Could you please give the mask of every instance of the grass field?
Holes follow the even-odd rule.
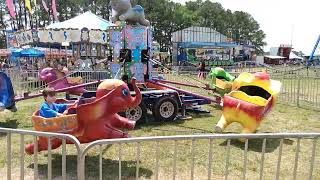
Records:
[[[315,77],[300,81],[296,78],[301,75],[289,75],[278,75],[274,77],[283,83],[282,93],[278,101],[279,103],[264,121],[258,131],[262,133],[277,132],[320,132],[320,112],[308,109],[312,106],[314,110],[320,107],[320,102],[317,98],[320,94],[319,79]],[[212,112],[208,114],[189,114],[194,118],[190,120],[163,123],[155,122],[152,117],[148,117],[149,123],[139,127],[129,133],[134,137],[161,136],[201,134],[209,134],[214,133],[214,127],[221,115],[221,111],[211,106],[204,107]],[[0,127],[32,130],[31,115],[42,101],[42,97],[18,103],[18,113],[12,113],[7,111],[0,113]],[[153,143],[141,143],[139,179],[155,179],[156,174],[155,163],[156,150],[157,144]],[[177,174],[176,179],[190,179],[192,159],[191,152],[192,141],[178,141],[176,169]],[[223,179],[224,177],[227,155],[227,140],[214,140],[212,154],[213,160],[211,172],[212,179]],[[102,146],[103,179],[118,179],[118,161],[119,145]],[[159,156],[160,162],[159,179],[172,179],[173,169],[174,141],[164,141],[159,144]],[[297,139],[284,139],[283,146],[280,179],[292,179],[297,143]],[[247,179],[258,179],[260,171],[262,140],[254,139],[249,141],[248,152]],[[195,141],[195,169],[194,174],[196,179],[207,179],[207,173],[209,140],[204,140]],[[266,150],[264,165],[264,179],[275,179],[280,140],[276,139],[267,139]],[[230,151],[229,179],[238,179],[242,178],[244,144],[232,139]],[[121,149],[122,153],[122,179],[134,179],[136,172],[136,144],[124,144]],[[312,141],[304,138],[301,142],[298,166],[297,179],[307,179],[310,163]],[[86,161],[86,179],[99,179],[99,147],[89,151]],[[13,179],[19,179],[20,136],[12,135],[12,153]],[[76,172],[77,158],[75,148],[71,145],[67,145],[67,167],[68,179],[76,179]],[[166,75],[166,79],[181,82],[186,82],[193,85],[203,86],[208,80],[201,82],[195,76],[185,75]],[[61,179],[61,148],[53,151],[52,160],[54,179]],[[0,155],[0,171],[3,175],[0,179],[6,179],[6,134],[0,134],[0,144],[4,145]],[[46,152],[41,152],[38,157],[40,179],[46,179],[48,165]],[[33,157],[26,155],[24,165],[27,179],[33,179]],[[319,142],[318,140],[314,175],[314,179],[320,179],[320,159]],[[238,133],[241,129],[239,125],[231,124],[224,133]],[[205,90],[194,88],[183,88],[207,96],[212,94]],[[298,100],[301,108],[285,105],[283,103],[297,104]],[[25,143],[31,142],[33,137],[25,136]],[[301,77],[307,73],[303,72]]]
[[[134,137],[204,134],[213,133],[214,127],[220,117],[221,111],[210,106],[206,106],[206,109],[211,110],[211,114],[191,114],[194,119],[185,121],[177,121],[164,123],[154,122],[152,118],[147,118],[151,121],[147,124],[139,127],[129,133]],[[320,132],[320,127],[319,119],[320,112],[279,104],[267,117],[262,124],[258,132]],[[0,126],[4,127],[22,129],[33,129],[31,122],[31,115],[43,100],[40,98],[18,103],[19,112],[15,113],[7,112],[0,113]],[[155,159],[156,143],[142,143],[141,147],[139,175],[140,179],[155,179]],[[176,179],[190,179],[192,158],[191,157],[191,141],[179,141],[177,151],[177,175]],[[102,146],[103,179],[118,179],[118,158],[119,146],[114,145],[110,147]],[[159,179],[171,179],[173,170],[172,168],[173,162],[174,142],[170,141],[160,142],[158,155],[160,159]],[[297,139],[284,139],[281,167],[280,179],[292,179]],[[213,142],[213,148],[212,179],[223,179],[225,170],[226,158],[226,140],[217,140]],[[207,179],[207,172],[209,141],[206,140],[195,141],[195,179]],[[248,179],[259,179],[262,141],[254,139],[249,141],[248,156],[247,175]],[[229,179],[240,179],[242,176],[243,164],[243,154],[244,144],[232,139],[230,151]],[[276,139],[271,139],[267,141],[265,158],[264,175],[265,179],[274,179],[276,171],[277,162],[280,140]],[[136,144],[126,144],[122,146],[122,179],[134,179],[136,172]],[[301,141],[300,153],[298,167],[298,179],[307,179],[311,154],[312,141],[308,139]],[[86,179],[97,179],[99,174],[99,147],[90,150],[86,160]],[[12,135],[12,150],[13,179],[19,179],[19,165],[20,137]],[[76,175],[76,153],[73,145],[67,145],[67,167],[68,179],[75,179]],[[53,150],[53,177],[60,180],[61,172],[61,149]],[[6,167],[6,136],[2,134],[0,137],[0,142],[3,146],[3,150],[0,153],[0,171],[3,175],[1,179],[5,179]],[[47,169],[47,155],[45,151],[38,155],[40,179],[46,179]],[[33,166],[33,161],[32,156],[25,155],[25,169],[27,178],[32,178]],[[320,156],[317,152],[314,173],[314,179],[320,179]],[[227,128],[226,133],[236,133],[240,131],[240,126],[236,124],[232,124]],[[32,137],[25,136],[25,142],[30,142]],[[318,140],[317,149],[320,149]]]

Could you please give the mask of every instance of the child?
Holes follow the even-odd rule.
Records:
[[[50,89],[44,89],[42,93],[45,100],[45,101],[41,106],[39,115],[45,118],[50,118],[63,116],[64,111],[66,111],[67,107],[67,105],[65,104],[58,104],[54,103],[56,100],[55,94],[54,90]]]
[[[205,63],[203,60],[199,65],[199,69],[198,78],[202,80],[205,79],[205,69],[206,71],[205,67]]]

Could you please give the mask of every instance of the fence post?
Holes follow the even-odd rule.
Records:
[[[84,153],[83,149],[81,152],[80,159],[78,162],[80,162],[78,166],[78,172],[79,170],[78,174],[77,172],[79,180],[85,180],[85,158],[86,156],[82,153]]]
[[[300,84],[301,80],[299,75],[297,78],[298,79],[298,83],[297,96],[297,107],[301,106],[300,105],[299,103],[300,95]]]

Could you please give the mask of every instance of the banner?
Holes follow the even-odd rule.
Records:
[[[122,48],[121,39],[121,32],[115,31],[110,31],[110,35],[109,33],[110,39],[110,43],[109,43],[112,48],[113,46],[113,61],[117,61],[119,59],[120,55],[120,49]]]
[[[27,31],[19,32],[15,34],[17,42],[17,43],[20,47],[21,45],[25,45],[33,43],[33,35],[31,30],[29,30]]]
[[[49,12],[49,9],[45,1],[46,0],[42,0],[42,5],[47,13]]]
[[[7,31],[6,35],[7,43],[7,49],[14,48],[14,47],[18,47],[18,46],[17,42],[16,37],[13,33],[13,31]]]
[[[109,33],[104,31],[96,30],[90,30],[89,33],[90,42],[95,43],[104,44],[108,43],[108,42],[109,36],[108,38]]]
[[[113,79],[120,79],[120,77],[121,71],[120,73],[121,69],[121,65],[116,63],[111,63],[110,66],[111,74]]]
[[[6,5],[9,11],[10,16],[14,19],[16,19],[16,16],[14,7],[13,0],[6,0]]]
[[[147,43],[148,39],[147,35],[147,31],[146,31],[145,27],[137,28],[133,28],[128,26],[125,28],[125,32],[126,48],[129,49],[146,49],[148,44]]]
[[[25,0],[25,6],[29,12],[30,13],[32,13],[32,10],[30,0]]]
[[[43,29],[45,30],[40,30],[38,31],[39,37],[41,42],[48,43],[58,43],[60,44],[64,42],[68,42],[71,43],[76,42],[80,42],[81,40],[81,34],[80,30],[63,30]]]
[[[56,0],[52,0],[52,10],[54,18],[55,21],[59,21],[57,14],[57,11]]]
[[[147,67],[144,67],[146,66],[142,63],[135,63],[131,66],[130,70],[133,75],[137,80],[138,83],[144,83],[144,74],[146,73],[144,73]]]

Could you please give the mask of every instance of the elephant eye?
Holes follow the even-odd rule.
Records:
[[[123,89],[122,92],[123,97],[124,96],[128,96],[129,93],[127,89]]]

